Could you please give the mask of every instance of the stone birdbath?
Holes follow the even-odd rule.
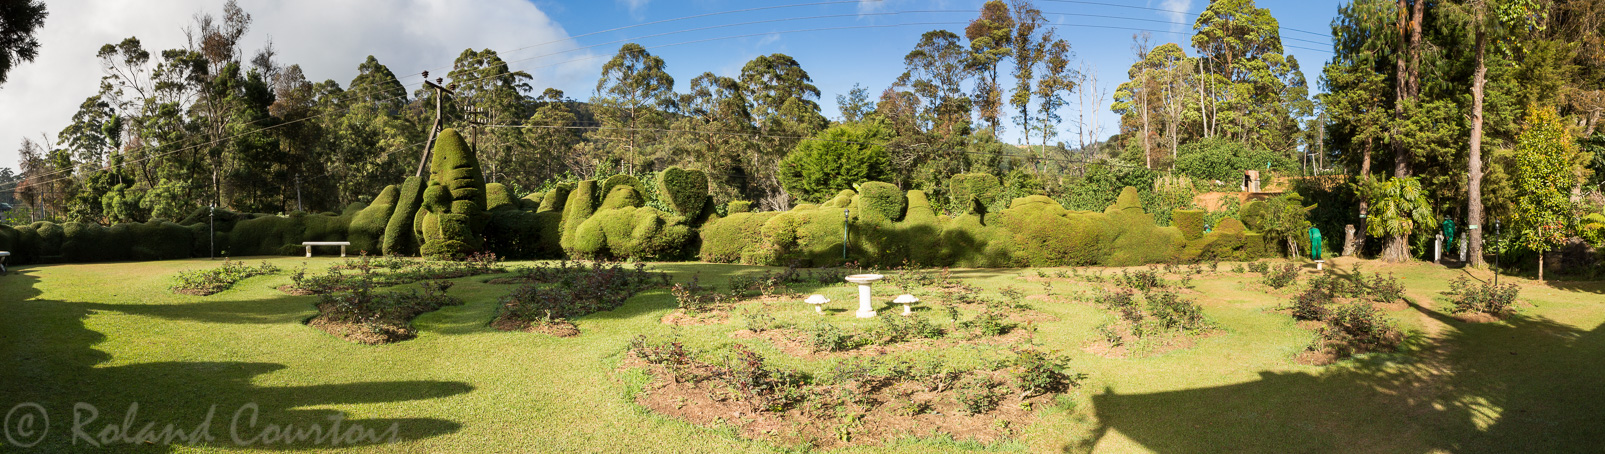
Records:
[[[895,298],[893,302],[895,303],[902,304],[904,308],[902,315],[906,316],[912,314],[910,305],[918,302],[919,299],[910,294],[904,294]]]
[[[844,280],[858,285],[859,289],[859,297],[860,307],[856,314],[857,318],[871,318],[877,314],[873,309],[871,303],[871,294],[870,283],[876,281],[883,279],[884,275],[874,274],[859,274],[847,276]]]
[[[830,300],[822,295],[814,294],[805,300],[806,303],[811,304],[815,306],[816,313],[823,315],[822,308],[824,304],[829,302]]]

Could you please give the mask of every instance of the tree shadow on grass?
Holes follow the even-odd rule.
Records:
[[[1598,363],[1605,358],[1605,326],[1586,331],[1543,318],[1513,317],[1499,323],[1467,323],[1415,305],[1416,309],[1449,326],[1441,337],[1429,340],[1413,357],[1394,355],[1342,363],[1318,374],[1262,372],[1260,380],[1224,386],[1142,394],[1119,394],[1107,389],[1093,398],[1103,435],[1112,429],[1157,452],[1598,452],[1605,435],[1600,409],[1605,407],[1605,371]]]
[[[218,448],[265,448],[288,450],[368,445],[427,438],[459,431],[461,423],[435,418],[346,418],[343,412],[310,407],[350,404],[417,401],[457,395],[474,390],[468,383],[444,381],[393,381],[269,387],[253,384],[258,376],[287,369],[285,365],[259,362],[162,362],[102,366],[111,356],[92,347],[106,340],[106,336],[87,327],[84,321],[97,310],[122,310],[129,306],[101,305],[41,299],[36,277],[24,272],[0,279],[0,310],[12,315],[0,327],[0,381],[0,406],[19,412],[8,424],[21,423],[22,414],[43,409],[49,423],[36,417],[30,433],[11,432],[17,439],[0,439],[0,447],[22,447],[35,443],[38,452],[75,451],[93,448],[97,443],[116,451],[168,452],[174,443],[185,444],[180,438],[162,438],[164,427],[170,424],[179,432],[211,435],[208,445]],[[290,426],[308,437],[287,443],[273,435]],[[148,423],[158,440],[146,444],[137,435]],[[339,418],[338,442],[330,433]],[[187,348],[181,345],[159,345],[151,348]],[[323,436],[306,431],[317,424]]]

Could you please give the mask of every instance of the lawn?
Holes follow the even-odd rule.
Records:
[[[9,452],[32,436],[44,438],[30,452],[78,452],[110,440],[107,451],[200,452],[264,449],[353,452],[758,452],[798,448],[742,439],[730,428],[707,428],[652,413],[633,399],[650,379],[644,372],[620,367],[632,338],[678,336],[694,349],[715,350],[741,341],[778,363],[810,371],[827,367],[829,361],[789,357],[762,341],[731,337],[742,322],[676,327],[659,322],[677,306],[668,289],[648,290],[618,309],[579,318],[576,337],[497,331],[488,326],[510,285],[485,283],[489,276],[459,278],[448,293],[467,302],[417,317],[418,338],[376,347],[349,342],[302,324],[316,313],[314,296],[289,296],[276,288],[291,282],[288,273],[252,277],[210,297],[176,294],[168,288],[179,271],[216,267],[218,262],[201,259],[152,262],[27,266],[0,277],[0,384],[0,405],[11,410],[0,445]],[[1004,441],[982,444],[914,432],[885,444],[845,448],[847,452],[940,452],[978,450],[1038,452],[1597,452],[1605,435],[1599,409],[1605,408],[1605,282],[1537,282],[1502,276],[1522,286],[1520,314],[1495,323],[1465,323],[1447,314],[1442,294],[1462,271],[1425,264],[1391,265],[1363,261],[1365,270],[1396,273],[1413,303],[1386,312],[1411,333],[1402,353],[1369,355],[1323,367],[1293,361],[1315,335],[1279,309],[1294,292],[1265,290],[1256,274],[1222,273],[1193,280],[1190,292],[1221,330],[1179,350],[1116,359],[1086,351],[1109,313],[1072,296],[1092,287],[1076,280],[1053,280],[1057,300],[1030,299],[1033,309],[1053,317],[1037,324],[1033,342],[1071,357],[1070,368],[1087,376],[1056,405],[1037,408],[1035,420]],[[330,427],[338,418],[343,432],[355,425],[382,432],[394,425],[397,444],[274,441],[275,427]],[[1010,285],[1040,295],[1037,269],[954,270],[955,277],[990,294]],[[705,285],[769,270],[763,267],[693,263],[652,264],[681,283],[696,273]],[[148,423],[158,435],[167,423],[186,433],[202,425],[214,406],[208,445],[139,444],[136,434]],[[832,323],[859,324],[848,307],[857,289],[837,285],[798,289],[831,297]],[[260,258],[283,268],[327,268],[341,259]],[[811,305],[784,303],[776,317],[801,322],[815,317]],[[48,426],[24,415],[41,408],[49,418]],[[875,295],[888,302],[894,291],[882,285]],[[883,305],[882,317],[902,310]]]

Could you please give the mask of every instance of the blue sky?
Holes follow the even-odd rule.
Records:
[[[423,69],[443,74],[463,48],[496,49],[514,68],[532,73],[536,92],[548,87],[560,88],[573,98],[584,99],[591,95],[602,66],[623,42],[638,42],[665,59],[679,90],[704,70],[733,77],[751,57],[782,52],[797,59],[822,91],[820,102],[827,117],[837,117],[835,97],[859,83],[877,95],[903,71],[902,58],[925,32],[941,27],[961,34],[965,23],[977,16],[983,0],[773,1],[703,0],[345,0],[237,0],[255,20],[241,44],[248,56],[271,40],[283,64],[300,64],[308,79],[348,84],[363,60],[370,54],[393,70],[410,89],[419,87]],[[14,67],[6,84],[0,86],[0,167],[16,167],[17,146],[24,137],[39,141],[59,133],[85,98],[95,94],[102,73],[94,53],[102,45],[136,35],[151,52],[184,46],[184,30],[197,12],[217,14],[224,0],[81,0],[49,3],[50,14],[39,34],[41,49],[37,60]],[[1194,18],[1208,3],[1204,0],[1036,0],[1040,8],[1072,46],[1077,58],[1096,69],[1103,93],[1112,93],[1134,60],[1131,36],[1141,30],[1151,30],[1153,44],[1189,43]],[[1330,57],[1329,27],[1339,1],[1259,0],[1281,23],[1287,51],[1298,58],[1314,90],[1322,64]],[[1115,119],[1104,98],[1097,109],[1106,136],[1112,132]],[[1006,129],[1004,139],[1015,143],[1018,135]],[[1073,144],[1075,136],[1063,132],[1059,139]],[[1061,114],[1074,115],[1073,105]]]
[[[538,0],[534,2],[574,35],[641,24],[637,27],[577,38],[586,45],[704,27],[718,28],[634,40],[665,59],[681,91],[691,78],[704,71],[735,76],[746,61],[759,55],[779,52],[796,58],[822,91],[821,104],[828,117],[837,117],[835,95],[846,93],[858,82],[877,95],[903,71],[902,58],[926,31],[942,28],[962,35],[964,23],[976,17],[983,0],[848,2],[727,14],[655,24],[650,23],[701,14],[808,2],[749,2],[722,0],[675,2],[636,0],[565,2]],[[1208,4],[1206,0],[1056,2],[1039,0],[1037,4],[1080,58],[1096,69],[1102,90],[1112,93],[1115,86],[1126,80],[1126,72],[1134,60],[1131,35],[1150,29],[1153,46],[1174,41],[1190,49],[1193,21]],[[1268,9],[1281,23],[1287,51],[1297,57],[1315,91],[1320,68],[1330,56],[1329,29],[1339,2],[1260,0],[1257,5]],[[578,98],[594,89],[595,77],[584,83],[558,87]],[[1105,125],[1113,125],[1116,117],[1107,110],[1107,97],[1098,110]],[[691,41],[759,34],[676,46],[652,47]],[[865,27],[822,31],[786,32],[833,27]],[[596,47],[598,53],[611,54],[617,45]],[[776,22],[720,27],[758,21]],[[1060,140],[1075,141],[1066,133],[1061,133]],[[1005,137],[1014,142],[1015,134],[1006,131]],[[512,60],[522,53],[503,56]],[[1155,10],[1187,11],[1181,14]]]

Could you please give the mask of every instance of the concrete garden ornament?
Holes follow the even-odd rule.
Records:
[[[904,294],[895,298],[893,302],[895,303],[902,304],[904,309],[902,315],[906,316],[912,314],[910,305],[919,302],[919,299],[910,294]]]
[[[814,294],[805,300],[806,303],[811,304],[815,306],[816,313],[823,315],[822,306],[830,301],[828,298],[818,294]]]

